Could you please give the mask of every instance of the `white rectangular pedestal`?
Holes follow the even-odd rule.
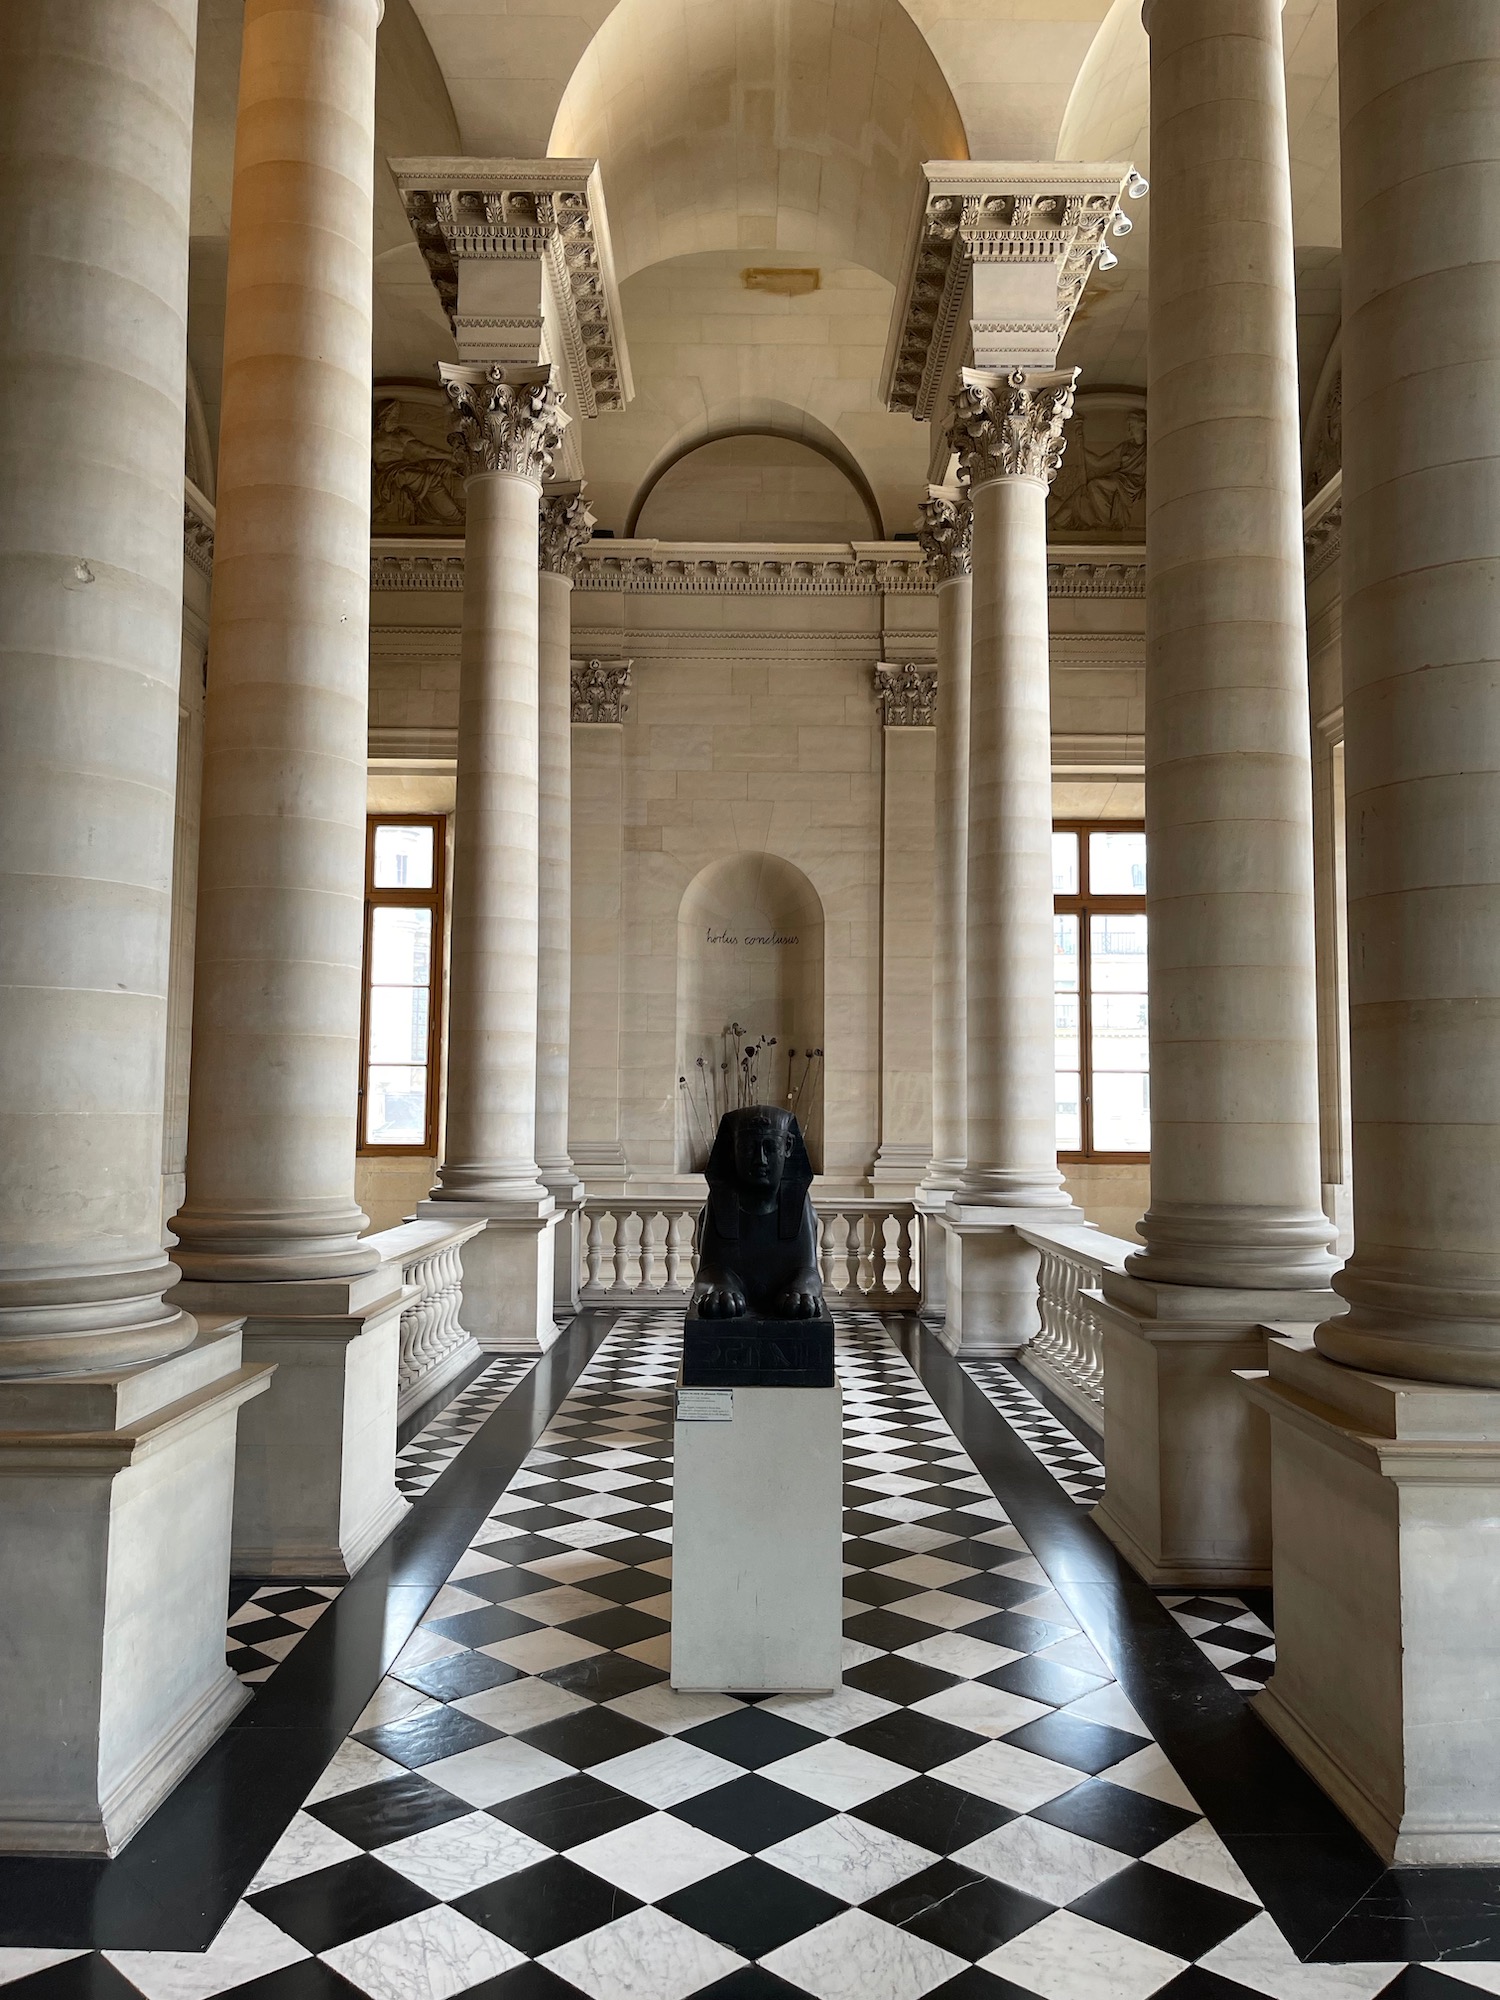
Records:
[[[0,1689],[0,1853],[110,1855],[119,1850],[248,1699],[224,1658],[237,1421],[245,1404],[268,1388],[267,1370],[242,1365],[239,1322],[216,1319],[182,1353],[131,1371],[69,1378],[37,1378],[0,1384]]]
[[[427,1200],[418,1204],[418,1218],[459,1222],[487,1212],[487,1227],[465,1243],[463,1255],[463,1320],[481,1350],[488,1352],[544,1352],[559,1337],[554,1315],[554,1252],[559,1214],[547,1196],[546,1205],[485,1210],[478,1204]]]
[[[737,1387],[717,1393],[732,1399],[732,1422],[677,1421],[674,1478],[671,1685],[683,1691],[778,1692],[830,1690],[841,1681],[842,1517],[842,1390],[830,1389]]]
[[[1277,1656],[1275,1674],[1254,1708],[1385,1859],[1397,1865],[1496,1865],[1500,1854],[1500,1392],[1372,1376],[1272,1343],[1269,1375],[1247,1379],[1244,1387],[1270,1417]]]
[[[954,1202],[944,1211],[943,1224],[947,1239],[945,1323],[934,1332],[954,1355],[1004,1357],[1020,1353],[1041,1329],[1038,1282],[1040,1253],[1019,1234],[1019,1226],[1044,1227],[1050,1222],[1078,1222],[1078,1210],[1011,1210]]]

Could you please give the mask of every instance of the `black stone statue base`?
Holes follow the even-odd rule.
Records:
[[[784,1319],[749,1314],[733,1319],[704,1319],[690,1314],[685,1321],[681,1383],[685,1387],[784,1387],[829,1388],[834,1386],[834,1329],[831,1317]]]

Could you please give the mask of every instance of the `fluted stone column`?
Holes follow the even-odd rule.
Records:
[[[946,1248],[940,1216],[961,1180],[966,1158],[967,989],[966,982],[968,813],[972,591],[970,502],[966,491],[934,489],[920,510],[920,541],[932,569],[937,603],[937,666],[938,670],[932,1046],[933,1104],[933,1155],[915,1200],[922,1226],[922,1311],[935,1319],[946,1310]]]
[[[181,1311],[161,1246],[160,1183],[182,601],[185,338],[196,7],[192,0],[60,0],[0,10],[0,467],[0,1458],[0,1587],[5,1721],[0,1733],[0,1852],[110,1853],[123,1844],[245,1699],[223,1659],[236,1410],[265,1380],[242,1367],[238,1327]]]
[[[592,533],[593,519],[581,490],[544,494],[539,526],[539,856],[536,1152],[540,1178],[556,1204],[559,1220],[554,1242],[554,1306],[563,1316],[578,1310],[579,1226],[584,1190],[569,1152],[568,1135],[572,957],[571,944],[572,693],[571,688],[571,595],[578,560]]]
[[[1266,1321],[1315,1321],[1329,1304],[1331,1227],[1322,1209],[1318,1114],[1314,898],[1295,287],[1280,0],[1150,0],[1152,137],[1147,576],[1146,789],[1152,1122],[1151,1205],[1139,1228],[1147,1246],[1106,1282],[1106,1422],[1110,1480],[1099,1523],[1153,1583],[1193,1585],[1267,1582],[1270,1532],[1265,1429],[1237,1391],[1234,1370],[1263,1365]]]
[[[1050,705],[1046,520],[1047,494],[1063,451],[1062,429],[1071,411],[1076,371],[1017,370],[1008,375],[966,369],[955,399],[951,433],[971,498],[973,571],[967,874],[967,1154],[962,1180],[948,1208],[948,1309],[943,1338],[955,1352],[1015,1353],[1037,1332],[1037,1252],[1016,1233],[1024,1221],[1060,1220],[1073,1213],[1056,1161],[1055,1127]]]
[[[1343,585],[1355,1250],[1335,1284],[1350,1310],[1317,1328],[1317,1354],[1274,1353],[1263,1397],[1272,1414],[1278,1664],[1260,1710],[1384,1855],[1404,1864],[1500,1861],[1500,1657],[1495,1650],[1496,1526],[1500,1511],[1500,652],[1494,610],[1500,559],[1500,392],[1494,332],[1500,321],[1500,154],[1495,115],[1500,13],[1485,0],[1342,0],[1339,8],[1344,268]]]
[[[378,0],[246,0],[226,300],[224,367],[204,763],[186,1201],[174,1221],[186,1300],[249,1314],[247,1351],[279,1363],[273,1389],[244,1425],[236,1506],[236,1565],[254,1574],[334,1574],[356,1568],[406,1509],[393,1484],[400,1271],[382,1272],[354,1194],[366,818],[374,81]]]
[[[566,420],[544,370],[510,370],[502,363],[444,364],[441,372],[458,416],[453,436],[468,455],[465,585],[463,609],[450,987],[446,1152],[427,1211],[482,1204],[492,1225],[465,1249],[465,1314],[481,1347],[548,1345],[556,1335],[552,1317],[552,1243],[556,1212],[535,1160],[538,1016],[539,610],[538,538],[540,493]]]

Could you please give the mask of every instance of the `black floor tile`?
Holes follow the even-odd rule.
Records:
[[[843,1542],[842,1559],[845,1564],[862,1569],[875,1569],[899,1560],[910,1553],[872,1536],[858,1535]]]
[[[454,1900],[453,1907],[530,1957],[536,1957],[642,1907],[638,1899],[561,1857],[555,1857]]]
[[[464,1989],[464,2000],[580,2000],[580,1990],[538,1964],[527,1962],[493,1980],[479,1986]]]
[[[879,1609],[859,1614],[844,1621],[844,1635],[861,1643],[892,1652],[934,1637],[934,1626],[901,1615],[898,1611]]]
[[[1473,2000],[1477,1990],[1470,1983],[1453,1978],[1440,1971],[1421,1965],[1411,1965],[1403,1969],[1391,1984],[1383,1989],[1377,2000]],[[1211,2000],[1206,1994],[1203,2000]]]
[[[312,1952],[318,1953],[433,1906],[438,1900],[367,1853],[248,1897],[254,1908]]]
[[[412,1773],[337,1795],[307,1809],[311,1815],[335,1832],[367,1851],[470,1813],[474,1808],[464,1801]]]
[[[141,2000],[140,1992],[95,1951],[50,1967],[5,1985],[3,1989],[7,2000]]]
[[[925,2000],[1038,2000],[1038,1996],[1004,1979],[985,1971],[976,1965],[968,1968],[925,1996]]]
[[[933,1852],[947,1855],[1018,1817],[1014,1811],[925,1775],[850,1810],[853,1816]]]
[[[667,1622],[628,1606],[618,1606],[568,1622],[561,1628],[608,1650],[618,1649],[668,1632],[671,1628]]]
[[[1264,1994],[1221,1976],[1203,1967],[1194,1966],[1187,1969],[1158,1991],[1153,2000],[1265,2000]],[[1473,2000],[1472,1988],[1465,2000]]]
[[[670,1807],[673,1815],[747,1852],[757,1852],[833,1816],[835,1809],[753,1773]]]
[[[592,1594],[620,1604],[627,1604],[656,1595],[670,1589],[670,1578],[658,1576],[636,1567],[623,1567],[618,1570],[590,1577],[578,1586]],[[614,1545],[607,1545],[600,1553],[609,1556]]]
[[[904,1659],[889,1654],[846,1671],[843,1677],[845,1685],[903,1705],[912,1704],[957,1683],[959,1677],[916,1661]]]
[[[556,1581],[519,1567],[504,1568],[461,1578],[455,1587],[471,1594],[482,1597],[497,1605],[513,1603],[517,1609],[524,1612],[524,1604],[519,1600],[557,1587]]]
[[[529,1527],[516,1535],[505,1537],[493,1537],[475,1542],[473,1551],[514,1566],[523,1566],[529,1562],[555,1558],[561,1554],[571,1552],[567,1545],[531,1531]]]
[[[652,1808],[582,1772],[489,1807],[492,1816],[560,1852],[602,1835],[650,1814]]]
[[[966,1959],[977,1960],[1053,1913],[1053,1905],[981,1875],[947,1858],[867,1902],[863,1907],[886,1922]]]
[[[984,1684],[1058,1708],[1106,1684],[1102,1677],[1085,1673],[1056,1663],[1024,1656],[980,1677]]]
[[[909,1709],[897,1709],[848,1731],[840,1740],[864,1751],[924,1772],[980,1747],[987,1740],[984,1736]]]
[[[629,1566],[640,1566],[659,1561],[671,1555],[670,1546],[650,1536],[631,1536],[625,1539],[610,1541],[597,1552],[613,1561]],[[664,1577],[659,1585],[661,1589],[669,1588],[670,1580]],[[587,1587],[594,1588],[595,1584],[592,1579]]]
[[[433,1661],[418,1667],[400,1669],[397,1678],[438,1700],[451,1701],[523,1678],[520,1670],[488,1655],[474,1650]]]
[[[752,1707],[739,1710],[681,1732],[679,1740],[753,1771],[826,1739],[816,1732],[785,1719]]]
[[[1060,1713],[1037,1718],[1006,1734],[1004,1740],[1032,1753],[1095,1774],[1147,1747],[1148,1738]]]
[[[497,1605],[460,1613],[433,1621],[426,1629],[467,1647],[476,1648],[537,1630],[538,1622],[504,1606]]]
[[[876,1571],[867,1571],[859,1575],[847,1577],[843,1580],[843,1593],[845,1597],[875,1608],[882,1608],[919,1593],[923,1587],[894,1577],[883,1576]]]
[[[619,1653],[601,1652],[545,1672],[540,1678],[576,1694],[600,1702],[607,1702],[665,1680],[667,1676],[664,1671]]]
[[[661,1733],[629,1717],[598,1705],[586,1708],[521,1733],[518,1739],[565,1763],[583,1769],[661,1740]]]
[[[1197,1960],[1259,1914],[1255,1905],[1144,1862],[1137,1862],[1070,1904],[1071,1911],[1185,1960]]]
[[[422,1766],[496,1740],[502,1733],[460,1710],[447,1707],[357,1733],[357,1740],[385,1757],[414,1771]]]
[[[723,1979],[695,1994],[692,2000],[807,2000],[805,1989],[795,1987],[758,1965],[750,1965],[736,1970]]]
[[[1035,1598],[1046,1586],[992,1571],[956,1581],[942,1587],[951,1594],[989,1605],[998,1610],[1009,1610],[1031,1598]],[[951,1559],[944,1550],[944,1560]]]
[[[965,1627],[966,1635],[979,1638],[1020,1653],[1034,1653],[1069,1636],[1067,1628],[1016,1612],[1002,1611]]]
[[[757,1959],[841,1913],[847,1906],[837,1898],[753,1857],[663,1899],[659,1906],[668,1914],[749,1959]]]
[[[315,1958],[308,1958],[227,1991],[218,2000],[358,2000],[362,1990],[344,1979],[330,1966]]]
[[[1142,1857],[1195,1822],[1199,1815],[1096,1777],[1053,1800],[1033,1809],[1030,1816],[1124,1853]]]

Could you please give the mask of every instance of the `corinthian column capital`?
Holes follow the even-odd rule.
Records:
[[[560,574],[570,579],[575,575],[582,552],[590,540],[595,522],[582,488],[544,493],[539,515],[539,566],[542,571]]]
[[[918,507],[918,540],[931,568],[935,582],[941,584],[955,577],[970,574],[972,565],[972,507],[966,492],[960,489],[931,486],[928,498]]]
[[[466,461],[468,474],[504,472],[530,479],[539,486],[552,473],[553,459],[569,420],[562,408],[560,394],[550,381],[533,374],[520,378],[502,363],[440,364],[440,376],[457,416],[448,441]]]
[[[964,368],[961,388],[953,394],[950,433],[970,489],[1001,478],[1034,478],[1049,484],[1059,468],[1065,445],[1062,429],[1071,414],[1078,369],[1044,371],[1020,369],[1004,374]]]

